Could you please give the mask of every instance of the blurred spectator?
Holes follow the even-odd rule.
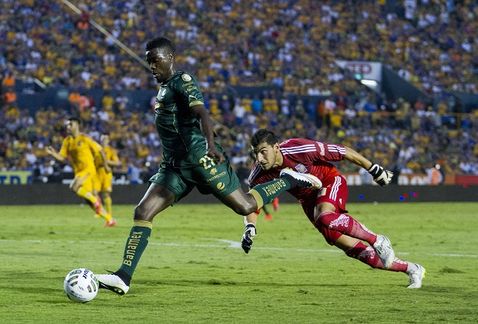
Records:
[[[143,183],[142,179],[141,178],[141,170],[138,166],[137,168],[137,164],[134,160],[128,165],[127,174],[128,180],[129,180],[131,184],[139,184]]]
[[[444,177],[440,169],[441,169],[441,166],[438,164],[436,164],[434,165],[426,170],[426,171],[428,178],[428,183],[431,185],[439,185],[443,183],[444,179]]]

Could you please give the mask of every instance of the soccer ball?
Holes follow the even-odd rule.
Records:
[[[67,275],[64,280],[64,290],[69,299],[73,301],[83,303],[88,302],[95,298],[98,292],[99,285],[98,281],[93,272],[85,268],[78,268],[70,271]]]

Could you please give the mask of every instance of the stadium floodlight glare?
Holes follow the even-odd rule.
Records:
[[[364,85],[372,88],[376,88],[378,86],[378,82],[376,80],[366,79],[361,79],[360,82]]]

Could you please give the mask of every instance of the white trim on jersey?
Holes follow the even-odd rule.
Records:
[[[337,145],[331,144],[327,144],[327,148],[329,152],[337,152],[345,156],[346,152],[345,148]]]
[[[319,152],[320,155],[323,156],[325,155],[325,148],[323,143],[322,142],[318,142],[317,140],[316,144],[318,145],[320,151]]]
[[[297,154],[309,152],[315,152],[316,150],[316,148],[314,144],[306,144],[304,145],[288,147],[280,147],[281,152],[285,155]]]
[[[252,181],[257,175],[261,170],[261,167],[256,163],[253,169],[249,175],[247,180],[248,180],[249,185],[250,185]]]
[[[342,179],[340,176],[336,176],[333,185],[332,183],[331,191],[329,197],[333,200],[335,201],[337,199],[337,195],[339,188],[341,185]]]

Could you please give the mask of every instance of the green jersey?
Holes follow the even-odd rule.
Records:
[[[200,128],[200,121],[192,112],[191,107],[197,105],[204,104],[203,96],[199,88],[196,80],[191,76],[181,71],[178,71],[161,85],[156,98],[155,111],[155,124],[162,143],[164,160],[166,163],[175,164],[190,151],[194,147],[206,145],[206,140]]]

